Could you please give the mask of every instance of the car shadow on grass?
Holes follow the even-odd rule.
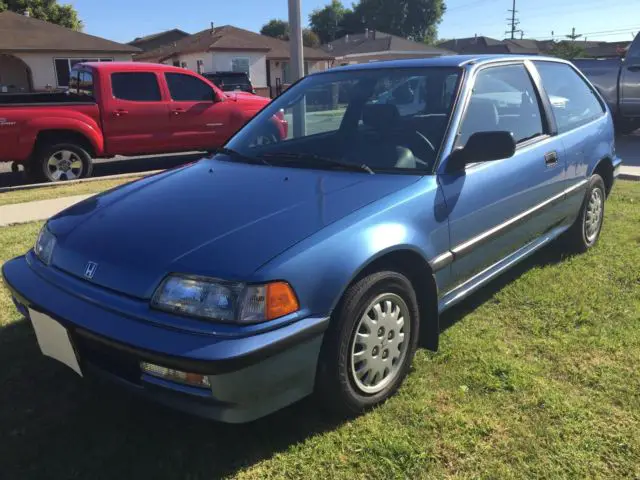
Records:
[[[568,255],[562,252],[562,249],[553,244],[550,244],[516,265],[512,267],[468,297],[458,304],[443,313],[440,318],[440,332],[442,333],[479,307],[492,299],[499,291],[534,267],[541,267],[553,265],[562,262]]]
[[[0,442],[5,460],[1,466],[7,478],[93,478],[217,478],[233,474],[312,436],[337,428],[341,423],[323,412],[312,399],[307,399],[258,421],[242,425],[228,425],[202,419],[168,409],[136,397],[116,388],[84,381],[67,368],[40,355],[31,325],[24,319],[0,329]],[[546,248],[515,267],[442,316],[441,331],[448,329],[476,308],[488,301],[503,287],[532,268],[560,262],[563,257],[556,249]]]
[[[0,361],[2,365],[0,376],[0,442],[2,446],[2,469],[4,478],[92,478],[205,478],[210,479],[230,475],[313,435],[337,428],[339,422],[322,413],[310,398],[263,419],[245,425],[228,425],[198,418],[156,405],[116,388],[85,381],[63,366],[41,355],[31,326],[25,319],[0,329]]]

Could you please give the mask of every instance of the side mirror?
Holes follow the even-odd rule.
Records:
[[[504,159],[512,157],[515,153],[516,145],[511,133],[507,131],[488,131],[474,133],[468,140],[465,146],[457,149],[453,151],[447,161],[447,172],[452,173],[458,171],[462,171],[466,165],[471,163],[492,161]]]

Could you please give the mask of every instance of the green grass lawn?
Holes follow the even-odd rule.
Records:
[[[413,370],[398,395],[372,412],[348,422],[331,421],[309,400],[249,425],[223,425],[184,415],[138,400],[115,389],[85,383],[66,368],[41,356],[29,325],[16,314],[6,291],[0,286],[0,466],[3,478],[156,479],[163,478],[210,479],[228,476],[248,479],[283,478],[603,478],[640,478],[640,183],[619,182],[608,202],[603,234],[597,247],[587,254],[563,258],[552,248],[546,248],[444,316],[440,352],[418,351]],[[39,227],[37,223],[0,228],[0,262],[29,249]]]
[[[32,201],[58,198],[68,196],[98,193],[135,180],[141,177],[130,177],[126,178],[71,184],[60,183],[34,189],[22,190],[0,193],[0,206],[5,205]]]

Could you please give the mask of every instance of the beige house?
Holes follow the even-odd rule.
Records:
[[[0,93],[37,91],[67,87],[70,69],[77,63],[85,61],[132,61],[132,54],[139,52],[139,48],[118,43],[72,30],[27,16],[5,11],[0,14]]]
[[[222,71],[242,71],[248,74],[257,93],[271,98],[276,95],[291,82],[289,46],[289,42],[280,40],[231,26],[221,26],[208,29],[181,39],[169,45],[150,51],[139,54],[133,58],[137,61],[148,61],[165,63],[186,68],[199,73]],[[305,73],[311,73],[329,69],[334,56],[322,50],[304,47]]]

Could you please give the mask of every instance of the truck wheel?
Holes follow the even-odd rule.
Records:
[[[390,271],[382,271],[370,275],[357,282],[348,289],[334,314],[329,328],[326,333],[319,361],[315,394],[321,398],[323,405],[340,414],[349,416],[360,413],[386,400],[397,391],[409,371],[419,338],[419,311],[416,295],[410,281],[402,274]]]
[[[582,253],[593,247],[599,238],[604,218],[605,208],[606,192],[604,182],[600,175],[596,174],[591,176],[583,203],[578,216],[573,225],[563,235],[560,239],[565,251],[577,253]]]
[[[44,181],[53,182],[74,180],[91,176],[93,164],[89,153],[83,148],[74,144],[61,143],[52,145],[43,145],[36,151],[27,172],[30,178],[37,181]]]

